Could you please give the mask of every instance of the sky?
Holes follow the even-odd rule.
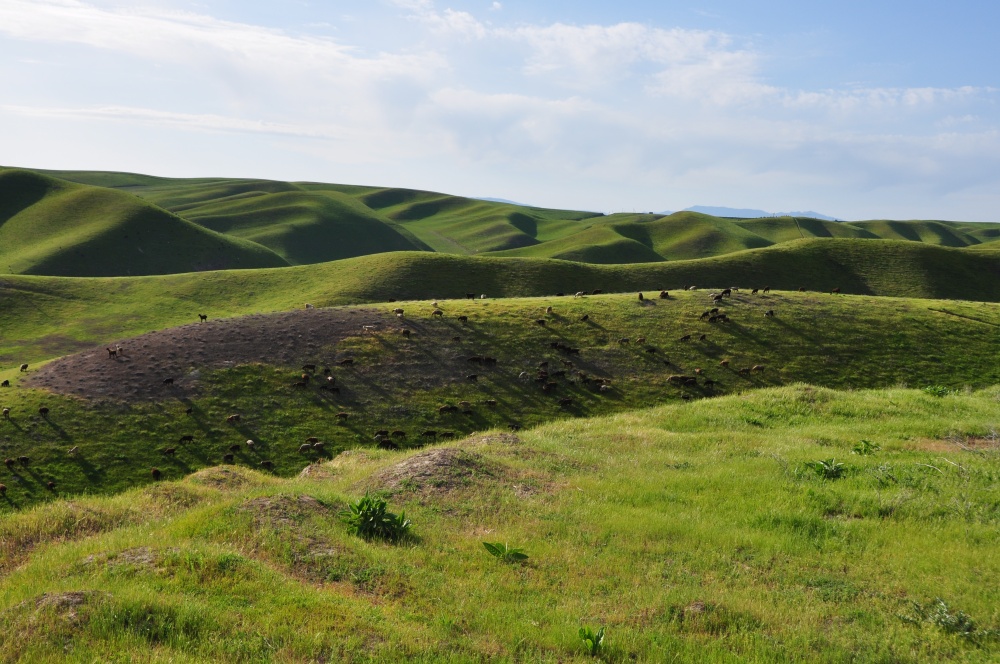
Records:
[[[926,218],[1000,222],[1000,4],[991,0],[810,0],[658,0],[283,0],[144,0],[0,0],[0,165],[39,168],[129,171],[172,177],[248,177],[417,188],[475,197],[497,197],[539,206],[612,212],[679,210],[692,205],[816,211],[843,219]]]

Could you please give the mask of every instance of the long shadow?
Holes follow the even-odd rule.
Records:
[[[81,473],[89,480],[92,482],[96,482],[106,476],[106,473],[98,469],[79,453],[69,458],[79,467]]]
[[[825,344],[823,341],[807,334],[783,321],[780,317],[775,317],[770,319],[771,322],[780,326],[784,329],[817,347],[821,347]]]
[[[58,434],[60,438],[67,442],[72,442],[73,438],[60,426],[54,422],[53,423],[49,417],[42,417],[42,420],[52,429]]]

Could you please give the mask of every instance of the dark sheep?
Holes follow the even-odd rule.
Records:
[[[443,317],[444,313],[443,311],[439,309],[435,309],[432,313],[431,315],[434,316]]]
[[[189,442],[193,442],[194,438],[194,436],[189,434],[187,435],[183,435],[179,438],[179,442],[182,443]]]
[[[10,418],[10,408],[9,408],[4,407],[2,412],[3,416],[4,419],[9,420]]]
[[[743,375],[745,376],[750,374],[752,370],[748,367],[743,367],[745,368],[739,368],[738,370],[738,374]]]
[[[764,315],[766,316],[764,317],[775,317],[775,313],[774,310],[767,310]]]
[[[54,490],[56,486],[55,482],[50,480],[46,484],[47,488],[50,490]]]
[[[751,294],[755,294],[754,295],[758,294],[759,289],[758,288],[754,288],[753,290],[752,288]]]
[[[199,318],[201,322],[207,321],[208,316],[204,314],[198,314]]]
[[[319,438],[315,436],[311,436],[307,438],[306,437],[305,442],[311,444],[318,442],[319,442]]]
[[[322,442],[317,442],[312,445],[313,449],[317,451],[318,452],[322,452],[325,447],[325,443],[321,441]]]
[[[483,360],[484,365],[489,366],[495,366],[498,364],[498,360],[493,357],[485,356]]]
[[[5,495],[7,491],[7,489],[6,485],[2,484],[0,484],[0,495]]]
[[[581,317],[581,322],[586,322],[590,320],[589,314],[586,314]]]
[[[377,442],[377,447],[381,449],[390,450],[398,450],[399,446],[395,443],[390,440],[379,439]]]
[[[467,315],[461,315],[457,318],[460,322],[465,323],[469,320]]]
[[[109,355],[109,359],[116,358],[118,355],[117,349],[113,349],[109,347],[106,348],[106,349]]]
[[[467,293],[465,294],[467,299],[474,300],[475,298],[475,293]]]
[[[398,438],[405,438],[407,434],[406,433],[405,431],[399,430],[395,430],[390,433],[391,437]]]
[[[644,293],[640,292],[638,294],[638,301],[642,302],[645,299],[643,294]]]
[[[228,449],[232,452],[237,452],[241,449],[241,445],[237,444],[233,444],[228,447]],[[233,455],[228,455],[231,456]]]
[[[39,414],[43,417],[47,417],[49,413],[50,412],[48,407],[43,406],[38,409]]]
[[[9,379],[6,379],[1,382],[0,383],[0,387],[10,387],[10,383]]]
[[[159,469],[154,467],[155,468],[152,468],[150,472],[153,479],[153,480],[157,481],[161,479],[162,475],[162,473]]]
[[[168,448],[165,448],[162,452],[163,455],[170,456],[174,456],[176,453],[176,448],[172,447]]]
[[[509,429],[513,432],[519,431],[522,427],[521,424],[512,422],[508,426]]]
[[[471,374],[466,376],[466,379],[470,381],[471,382],[477,382],[479,377],[477,374]]]
[[[7,467],[10,468],[15,464],[15,460],[12,458],[6,458],[4,462]]]
[[[462,408],[470,408],[472,404],[468,400],[464,400],[459,402],[459,406]]]
[[[497,407],[498,403],[497,400],[491,399],[489,399],[484,402],[487,407],[493,408]]]
[[[630,339],[626,337],[625,337],[618,339],[618,343],[623,345],[628,344],[630,343]]]
[[[339,387],[333,386],[329,384],[321,385],[319,389],[322,390],[328,391],[335,394],[339,394],[341,390]]]
[[[30,458],[26,456],[22,455],[17,458],[17,460],[22,466],[26,466],[30,463]]]
[[[679,338],[679,341],[690,341],[692,337],[690,333]]]
[[[448,413],[457,412],[458,408],[459,407],[452,405],[439,406],[438,411],[440,414],[444,414]]]
[[[412,332],[408,329],[403,329],[402,328],[401,333],[404,337],[409,338]]]
[[[456,342],[460,342],[461,341],[461,337],[459,336],[453,336],[452,339],[452,341]]]
[[[164,385],[173,385],[174,383],[174,378],[167,378],[162,381]]]
[[[726,359],[722,359],[719,363],[720,366],[724,367],[728,367],[730,363],[730,360]]]
[[[468,362],[478,364],[482,364],[484,360],[485,359],[481,356],[476,355],[478,356],[472,356],[467,359]]]
[[[725,288],[727,289],[722,290],[720,294],[720,296],[725,297],[731,297],[732,295],[732,289],[730,288]]]
[[[723,296],[720,294],[716,294],[712,296],[713,303],[714,302],[720,302],[723,300]]]
[[[535,323],[540,326],[546,326],[547,322],[543,319],[538,319],[534,321],[536,322]]]
[[[303,444],[298,448],[299,453],[304,453],[308,452],[312,450],[312,445],[310,444]]]
[[[654,354],[658,352],[656,348],[654,347],[646,347],[645,352],[650,354]]]
[[[349,417],[349,413],[345,412],[338,412],[336,415],[337,419],[342,421],[348,419]]]
[[[713,314],[718,314],[720,311],[721,310],[717,307],[716,307],[709,310],[709,313],[715,315]]]
[[[323,370],[323,375],[327,377],[327,380],[333,380],[333,378],[331,375],[332,371],[331,371],[330,367],[324,367]]]
[[[831,290],[831,294],[839,294],[841,293],[841,289],[838,287],[836,287]]]
[[[798,290],[798,292],[804,292],[806,291],[805,287],[800,287],[796,290]]]
[[[770,287],[764,287],[762,291],[765,295],[766,294],[770,292]]]
[[[234,461],[234,455],[231,453],[227,453],[229,454],[224,454],[222,458],[224,464],[225,463],[233,463]]]
[[[377,436],[386,437],[390,435],[390,434],[389,430],[383,430],[385,429],[376,431],[374,435]]]
[[[710,311],[705,311],[700,315],[700,319],[703,320],[710,317],[713,313]]]
[[[262,460],[259,464],[260,467],[270,470],[274,468],[274,462],[270,460]]]
[[[233,424],[238,422],[241,420],[241,416],[238,414],[232,414],[226,418],[226,422],[230,424]]]
[[[439,438],[440,437],[444,439],[451,439],[455,437],[455,433],[451,431],[444,431],[439,434]]]
[[[396,314],[397,316],[401,316],[404,314],[404,310],[401,308],[396,308],[392,310],[392,313]]]
[[[565,397],[560,399],[559,400],[559,406],[565,408],[571,406],[575,401],[570,397]]]
[[[701,334],[698,339],[701,341],[703,341],[707,340],[707,335],[705,334]]]
[[[434,430],[426,430],[421,433],[422,438],[423,437],[430,438],[436,438],[438,433]]]
[[[765,371],[767,366],[763,365],[753,365],[755,366],[751,367],[751,372],[761,373]]]
[[[668,291],[665,290],[661,290],[659,297],[661,299],[669,299],[669,295]]]
[[[194,411],[195,410],[191,407],[185,409],[185,414],[190,415],[192,415]]]
[[[300,380],[293,383],[293,387],[300,388],[304,388],[308,387],[308,385],[307,381]]]
[[[28,368],[28,364],[26,363],[20,365],[20,372],[26,372]]]

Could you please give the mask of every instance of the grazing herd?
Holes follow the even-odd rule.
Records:
[[[559,340],[549,342],[549,348],[563,354],[555,368],[549,366],[557,360],[536,361],[536,371],[520,371],[516,376],[521,380],[535,383],[543,394],[559,393],[573,383],[599,394],[607,394],[614,389],[610,378],[592,376],[578,368],[571,357],[581,355],[581,349]],[[303,387],[318,384],[320,389],[332,394],[341,393],[329,366],[318,369],[316,363],[306,363],[292,386]],[[713,305],[698,316],[696,320],[714,325],[729,325],[733,319],[720,307],[740,289],[731,286],[708,295]],[[720,382],[707,376],[704,368],[698,367],[687,373],[676,373],[665,376],[666,383],[687,388],[702,386],[710,391]],[[397,450],[407,438],[406,430],[383,428],[374,432],[373,439],[378,448]],[[669,368],[671,361],[662,355],[662,350],[648,344],[644,336],[621,336],[616,341],[621,348],[634,345]],[[460,400],[458,405],[446,404],[437,408],[438,416],[447,416],[454,413],[475,414],[472,400]],[[327,445],[317,436],[310,436],[296,448],[303,455],[323,454]],[[534,319],[534,325],[548,330],[551,325],[567,321],[556,313],[557,306],[549,305],[544,308],[544,317]],[[466,358],[467,363],[490,369],[497,367],[501,361],[489,355],[475,354]],[[248,438],[244,445],[229,445],[229,451],[221,456],[223,463],[233,463],[240,449],[255,450],[256,443]],[[452,430],[424,429],[417,436],[422,440],[450,439],[456,436]],[[556,394],[555,404],[562,409],[575,409],[580,402],[578,397]],[[735,374],[744,377],[767,371],[765,363],[736,368]],[[682,343],[708,342],[708,333],[689,332],[676,339]],[[17,464],[27,468],[31,460],[24,455],[4,460],[9,470]],[[430,316],[437,319],[446,319],[445,307],[433,301]],[[123,346],[117,344],[106,348],[109,360],[123,357]],[[224,419],[227,424],[238,427],[242,421],[240,413],[231,413]],[[484,398],[477,402],[489,409],[498,409],[499,401],[495,398]],[[361,335],[380,334],[378,325],[361,325]],[[464,380],[468,383],[480,383],[484,373],[465,373]],[[601,294],[601,290],[573,292],[574,299]],[[333,415],[342,425],[351,417],[351,413],[342,410]],[[161,449],[163,457],[176,457],[178,445]],[[156,481],[164,477],[164,472],[154,466],[148,474]],[[453,317],[464,326],[470,327],[470,317],[464,313]],[[194,434],[184,434],[177,441],[182,445],[195,442]],[[275,462],[265,458],[257,463],[262,469],[274,469]],[[639,291],[637,300],[647,306],[656,303]],[[351,367],[355,358],[341,358],[336,364],[341,367]],[[404,320],[404,308],[396,307],[391,310],[398,320]],[[658,300],[672,300],[668,290],[659,289]],[[43,418],[50,417],[49,407],[40,406],[37,413]],[[723,358],[718,363],[719,368],[729,370],[731,359]],[[2,411],[3,420],[12,420],[11,408],[5,406]],[[751,289],[751,295],[770,293],[769,287]],[[580,323],[592,322],[592,312],[587,312],[579,318]],[[398,331],[406,339],[411,339],[412,329],[403,328]],[[521,428],[520,423],[512,421],[507,424],[513,432]],[[776,318],[775,310],[769,309],[763,313],[766,318]],[[79,447],[75,446],[67,452],[71,456],[79,455]],[[161,380],[164,385],[173,385],[175,379],[168,377]],[[21,373],[28,372],[29,365],[25,363],[18,368]],[[201,323],[208,320],[207,314],[197,314]],[[52,491],[56,487],[52,480],[45,485]],[[8,379],[1,382],[0,387],[11,387]],[[5,494],[8,488],[0,483],[0,494]],[[466,293],[467,299],[476,300],[475,293]],[[831,289],[832,295],[841,293],[840,287]],[[686,392],[681,395],[688,399],[692,396]],[[191,416],[192,409],[184,411]],[[693,286],[683,290],[696,290]]]

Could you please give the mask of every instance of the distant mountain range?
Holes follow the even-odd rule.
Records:
[[[813,211],[801,211],[779,212],[774,213],[756,209],[742,209],[725,207],[705,206],[699,206],[688,207],[683,211],[693,211],[720,217],[753,218],[780,216],[806,217],[830,221],[839,221],[839,219]]]

